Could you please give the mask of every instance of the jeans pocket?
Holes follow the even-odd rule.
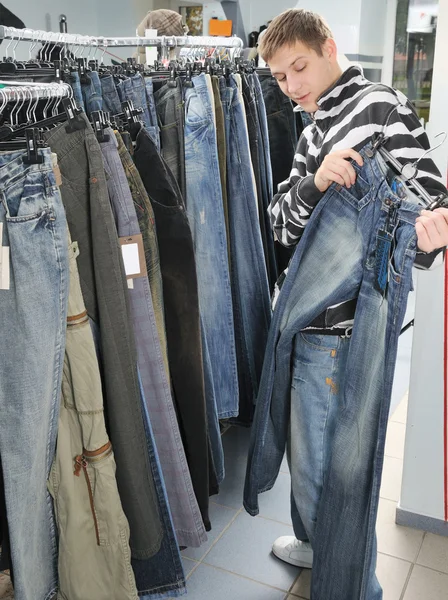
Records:
[[[337,349],[339,345],[339,336],[335,335],[326,335],[316,334],[301,332],[300,335],[303,342],[314,349],[325,352],[330,352]]]

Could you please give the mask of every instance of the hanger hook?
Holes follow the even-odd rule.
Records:
[[[10,42],[8,44],[5,50],[5,59],[8,59],[9,55],[8,51],[15,38],[14,39],[14,34],[15,28],[9,28],[10,31],[9,32],[11,36]]]

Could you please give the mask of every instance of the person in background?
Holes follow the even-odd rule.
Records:
[[[137,35],[141,37],[145,37],[145,30],[150,29],[157,30],[157,36],[184,36],[188,34],[188,27],[183,23],[182,16],[178,13],[174,11],[166,9],[159,9],[149,12],[137,27]],[[145,48],[141,47],[138,51],[139,62],[144,64],[146,60]],[[176,58],[176,48],[170,49],[170,60]]]

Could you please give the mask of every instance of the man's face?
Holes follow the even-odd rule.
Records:
[[[297,42],[293,45],[283,46],[274,54],[269,62],[269,66],[273,75],[277,80],[282,91],[307,112],[312,113],[318,109],[317,100],[325,91],[335,83],[341,74],[341,70],[337,62],[337,53],[336,46],[333,40],[327,40],[322,49],[323,55],[321,56],[315,51],[301,42]]]

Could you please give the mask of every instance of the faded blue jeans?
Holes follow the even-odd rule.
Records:
[[[270,293],[261,233],[258,223],[257,202],[255,184],[252,171],[248,132],[245,117],[236,82],[232,75],[227,87],[220,86],[225,120],[228,174],[227,183],[231,260],[231,279],[232,285],[239,382],[240,408],[239,420],[248,423],[252,420],[262,369],[265,350],[271,318]]]
[[[230,418],[238,415],[238,381],[235,342],[233,310],[226,233],[218,157],[216,134],[214,123],[213,108],[205,74],[193,78],[193,88],[185,88],[185,150],[187,195],[186,200],[187,212],[193,236],[197,270],[200,311],[209,353],[219,418]]]
[[[246,510],[253,515],[258,513],[258,493],[270,489],[275,483],[285,449],[290,424],[292,375],[291,364],[296,336],[327,307],[354,298],[358,298],[355,321],[345,368],[346,377],[341,380],[343,409],[337,420],[331,446],[331,453],[317,512],[313,543],[314,555],[311,595],[312,600],[381,600],[382,592],[375,575],[376,559],[375,529],[379,498],[386,431],[399,334],[405,313],[408,294],[412,287],[412,267],[416,254],[415,222],[421,210],[409,195],[405,200],[393,193],[384,175],[384,164],[379,156],[369,157],[370,146],[360,151],[365,160],[362,168],[355,165],[357,180],[350,190],[333,184],[316,207],[295,252],[274,313],[257,404],[249,453],[244,502]],[[390,256],[382,241],[386,234],[392,240]],[[379,285],[384,274],[387,287]]]
[[[50,600],[58,585],[56,529],[47,482],[55,451],[60,400],[62,371],[64,357],[69,278],[67,223],[64,209],[54,175],[50,148],[39,151],[45,160],[42,164],[28,165],[23,163],[24,152],[0,153],[0,222],[3,227],[2,247],[9,247],[10,257],[3,256],[2,269],[10,269],[10,289],[0,289],[0,346],[3,350],[0,365],[0,454],[3,468],[4,486],[14,577],[15,597],[21,600]]]

